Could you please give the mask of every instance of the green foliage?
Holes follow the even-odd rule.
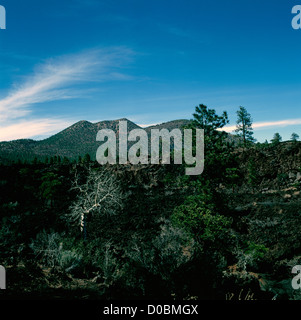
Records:
[[[77,248],[67,249],[67,251],[64,247],[64,239],[62,235],[56,232],[46,232],[46,229],[37,234],[36,239],[32,240],[29,246],[32,250],[35,256],[35,258],[39,260],[41,264],[48,267],[55,268],[60,267],[65,271],[70,273],[74,271],[77,267],[81,265],[82,256],[77,252]]]
[[[255,163],[254,159],[250,159],[250,160],[248,164],[248,183],[252,186],[250,187],[255,188],[259,182],[259,179],[258,170]]]
[[[214,209],[215,207],[212,200],[212,195],[203,193],[202,195],[189,196],[183,204],[175,208],[171,219],[175,225],[182,228],[187,232],[200,244],[204,246],[209,245],[207,244],[217,242],[225,236],[227,229],[231,224],[231,220],[223,215],[215,214]]]
[[[237,129],[235,130],[238,134],[240,136],[243,138],[243,143],[245,147],[246,147],[248,143],[253,142],[254,142],[253,134],[252,121],[251,116],[244,107],[240,106],[239,110],[237,112]]]
[[[195,113],[193,113],[194,120],[195,126],[204,129],[205,133],[205,135],[209,135],[216,134],[214,131],[223,127],[229,122],[228,120],[228,116],[226,111],[225,110],[221,116],[217,115],[215,110],[214,109],[210,109],[206,106],[202,104],[201,104],[195,108]]]
[[[87,164],[90,163],[91,159],[90,155],[88,153],[86,154],[85,155],[82,160],[82,162]]]
[[[20,219],[15,216],[9,217],[5,217],[1,219],[0,230],[0,243],[1,261],[2,265],[9,264],[9,265],[17,263],[24,248],[24,244],[22,242],[22,235],[16,227],[16,223],[20,223]],[[7,211],[11,210],[12,204],[3,205],[3,208]]]
[[[42,176],[41,179],[42,182],[40,186],[40,189],[42,197],[43,198],[52,202],[59,193],[60,188],[62,184],[58,175],[52,172],[48,172]]]
[[[137,239],[133,239],[127,252],[127,256],[137,264],[149,272],[162,278],[162,280],[171,280],[172,275],[182,266],[190,260],[194,250],[194,244],[193,242],[184,231],[174,226],[167,220],[163,220],[160,230],[157,236],[153,238],[150,242],[143,243]]]
[[[240,178],[239,173],[239,169],[237,168],[226,168],[226,183],[231,187],[233,192],[234,192],[234,188],[238,185]]]
[[[251,241],[249,241],[246,248],[245,253],[248,254],[252,255],[253,259],[257,261],[262,259],[268,250],[263,244],[257,244]]]
[[[204,133],[205,139],[206,150],[211,150],[218,145],[223,143],[226,136],[226,132],[216,130],[223,128],[228,122],[229,124],[228,116],[226,111],[223,112],[221,116],[217,115],[215,109],[209,109],[206,105],[201,104],[195,107],[195,113],[193,113],[193,120],[192,127],[204,129]]]
[[[257,149],[262,150],[267,150],[269,147],[270,146],[267,140],[266,139],[263,143],[257,142],[255,146],[256,146]]]
[[[221,129],[229,122],[227,112],[224,111],[221,115],[218,115],[214,109],[210,109],[206,106],[201,104],[195,108],[194,118],[191,124],[185,128],[195,129],[197,128],[204,129],[205,159],[205,164],[204,171],[199,178],[205,181],[210,180],[214,184],[218,184],[225,171],[232,159],[231,150],[232,147],[225,141],[229,134],[219,129]],[[195,154],[195,133],[193,136],[193,151]]]
[[[237,256],[238,260],[237,264],[239,268],[243,270],[254,269],[258,268],[259,263],[262,261],[265,255],[268,251],[268,248],[266,247],[262,244],[258,244],[252,241],[247,241],[240,250],[238,250]]]
[[[271,141],[272,145],[274,145],[274,146],[279,144],[282,140],[282,138],[280,134],[279,133],[275,133],[272,140]]]
[[[250,152],[247,165],[241,163],[240,152],[232,152],[234,147],[226,143],[228,135],[219,131],[228,121],[227,114],[217,115],[214,110],[202,105],[196,108],[192,128],[204,128],[206,136],[205,172],[200,176],[187,176],[183,174],[185,166],[130,166],[100,167],[85,155],[76,164],[77,154],[70,162],[67,157],[48,155],[48,160],[41,158],[24,163],[25,158],[20,158],[20,162],[0,167],[0,248],[2,264],[10,267],[10,283],[14,283],[20,292],[27,287],[22,278],[27,278],[31,284],[36,277],[38,282],[47,283],[46,294],[74,296],[73,288],[78,286],[81,297],[91,297],[92,287],[101,298],[188,298],[205,299],[216,297],[223,298],[228,288],[221,283],[226,270],[235,265],[246,272],[237,272],[237,285],[246,288],[246,283],[240,276],[250,276],[248,270],[271,275],[294,251],[299,253],[298,214],[289,212],[289,201],[297,200],[297,193],[284,203],[287,207],[282,206],[283,199],[273,206],[278,193],[244,193],[244,188],[237,194],[230,195],[221,185],[234,188],[240,184],[240,176],[244,187],[245,177],[254,189],[266,175],[257,157],[265,153],[264,148],[259,152],[253,148],[243,152]],[[102,190],[106,186],[103,179],[95,186],[96,176],[89,180],[87,161],[94,172],[103,170],[117,179],[122,196],[122,208],[109,201],[109,211],[100,205],[92,191]],[[87,217],[87,238],[85,242],[79,232],[80,226],[73,227],[64,217],[76,203],[79,212],[90,203],[91,212]],[[16,276],[16,267],[23,265],[21,282]],[[294,145],[292,155],[298,154],[298,142]],[[80,188],[76,190],[71,188],[72,182]],[[90,180],[91,188],[83,189]],[[299,208],[296,201],[291,208]],[[117,190],[115,185],[108,194]],[[285,258],[275,262],[280,255]],[[83,155],[91,150],[77,153]],[[63,284],[62,279],[66,279],[67,286]],[[36,292],[45,294],[36,287]],[[267,143],[256,146],[266,147]]]
[[[65,155],[62,162],[64,165],[68,165],[70,162],[70,161]]]
[[[59,262],[59,266],[68,273],[72,273],[78,268],[82,266],[82,256],[76,252],[77,251],[73,248],[72,250],[62,250],[60,253]]]
[[[299,135],[296,133],[292,133],[291,138],[292,141],[295,142],[299,139]]]
[[[277,176],[278,183],[282,184],[288,182],[288,179],[289,177],[287,173],[279,173]]]

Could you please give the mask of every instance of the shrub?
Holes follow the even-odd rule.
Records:
[[[60,254],[60,259],[59,263],[62,268],[67,272],[70,273],[74,272],[77,268],[81,266],[82,258],[82,256],[77,253],[77,252],[69,250],[62,250]]]
[[[65,250],[63,247],[63,240],[61,235],[55,232],[48,233],[44,230],[38,234],[36,238],[31,242],[30,247],[33,251],[35,255],[40,261],[43,265],[52,268],[59,267],[63,268],[67,272],[71,272],[77,267],[81,264],[82,256],[74,250]]]
[[[36,239],[31,242],[30,247],[33,251],[36,256],[40,260],[43,265],[50,267],[54,267],[60,265],[60,259],[62,247],[61,238],[59,234],[55,232],[48,233],[44,230],[36,236]]]
[[[109,241],[105,244],[103,258],[101,266],[104,279],[104,284],[109,285],[113,283],[120,277],[120,273],[118,269],[118,265],[117,260],[114,256],[113,254],[113,250],[112,243]]]
[[[277,175],[277,180],[279,184],[283,184],[287,182],[288,182],[289,177],[287,173],[281,173]]]
[[[239,268],[243,270],[247,270],[248,267],[252,268],[256,268],[257,267],[259,262],[261,262],[265,255],[265,253],[269,250],[265,246],[261,244],[257,244],[251,241],[249,241],[246,245],[246,247],[242,249],[239,249],[237,252],[238,263],[237,264]]]
[[[193,254],[194,246],[194,242],[187,235],[184,231],[172,225],[169,220],[164,220],[159,233],[150,243],[143,243],[134,240],[130,248],[126,254],[134,261],[154,275],[159,275],[164,280],[170,279],[171,275],[184,264],[189,261]]]
[[[226,236],[227,230],[231,224],[231,220],[223,215],[215,214],[213,210],[214,206],[212,203],[211,197],[207,195],[199,195],[197,196],[192,196],[188,197],[184,204],[176,207],[171,218],[175,225],[182,228],[196,240],[200,244],[204,247],[210,246],[216,242],[216,245],[219,240],[223,240]]]

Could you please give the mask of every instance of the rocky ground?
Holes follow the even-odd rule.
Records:
[[[272,148],[259,150],[255,149],[239,152],[240,164],[240,169],[243,174],[244,179],[241,185],[235,188],[234,192],[228,189],[222,188],[222,193],[227,197],[230,211],[234,221],[233,228],[247,241],[252,241],[263,245],[268,249],[265,253],[261,263],[256,266],[245,266],[245,270],[239,272],[236,265],[229,267],[228,275],[231,274],[241,279],[248,279],[253,278],[263,292],[267,293],[266,297],[274,299],[301,299],[299,291],[292,288],[291,281],[294,276],[291,271],[295,265],[301,264],[301,188],[301,145],[296,143],[284,143]],[[254,161],[258,178],[257,184],[251,187],[248,181],[248,164],[250,160]],[[233,297],[231,293],[228,298]]]
[[[257,146],[250,149],[239,149],[235,151],[237,158],[239,179],[234,186],[219,184],[217,191],[225,201],[227,211],[222,213],[233,218],[232,231],[242,243],[254,243],[258,245],[249,252],[234,252],[239,259],[227,266],[221,285],[223,294],[219,297],[226,300],[285,299],[300,300],[301,296],[299,290],[292,289],[292,268],[301,263],[301,143],[286,142],[275,146]],[[118,296],[114,289],[108,291],[106,286],[97,276],[88,278],[77,277],[60,271],[29,263],[28,265],[20,264],[7,266],[8,284],[15,299],[17,291],[24,298],[28,295],[40,298],[75,299],[111,298],[107,294],[111,292]],[[118,176],[121,182],[125,184],[133,203],[131,223],[126,222],[126,228],[139,225],[138,229],[145,230],[149,223],[149,215],[168,215],[172,212],[166,212],[166,208],[174,208],[177,203],[182,203],[181,195],[183,190],[179,190],[175,177],[171,174],[173,181],[173,189],[166,187],[163,182],[171,172],[167,172],[170,167],[152,165],[134,167],[129,165],[121,167],[112,168]],[[145,207],[147,202],[148,215],[142,218]],[[254,263],[254,255],[261,255],[258,263]],[[250,180],[251,174],[256,176],[255,183]],[[115,229],[116,236],[120,235],[120,229]],[[252,163],[253,172],[250,171],[250,163]],[[8,290],[5,297],[11,297]],[[128,238],[123,235],[126,243]]]

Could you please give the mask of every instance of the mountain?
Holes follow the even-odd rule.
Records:
[[[151,129],[158,129],[160,130],[164,128],[164,129],[168,129],[170,131],[177,128],[182,128],[187,125],[192,121],[190,120],[183,119],[179,120],[175,120],[167,122],[166,122],[159,124],[150,126],[145,128],[145,129],[149,134],[151,131]]]
[[[102,121],[96,123],[92,123],[88,121],[80,121],[52,136],[43,140],[37,141],[29,139],[23,139],[6,142],[0,142],[0,162],[8,162],[12,160],[33,160],[35,157],[39,159],[43,160],[47,157],[56,156],[66,157],[71,159],[75,159],[88,153],[92,159],[95,159],[96,151],[100,144],[96,139],[97,132],[102,129],[110,129],[117,133],[118,133],[118,129],[119,121],[127,121],[128,131],[135,129],[143,129],[133,122],[125,118],[121,118],[123,119]],[[176,128],[181,128],[189,123],[191,120],[175,120],[144,128],[149,135],[151,129],[160,129],[165,128],[169,130]]]

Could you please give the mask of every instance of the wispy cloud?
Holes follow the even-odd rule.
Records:
[[[64,129],[72,124],[72,121],[63,120],[59,119],[45,118],[40,119],[27,121],[23,121],[3,127],[0,127],[0,141],[8,141],[17,139],[36,138],[40,137],[41,139],[45,134],[45,137],[56,132]]]
[[[124,60],[130,51],[124,48],[119,48],[110,51],[106,50],[94,50],[75,55],[71,55],[49,60],[37,67],[35,71],[32,75],[26,77],[24,83],[18,85],[4,98],[0,100],[0,122],[23,117],[29,114],[33,110],[29,108],[35,104],[57,100],[70,99],[78,96],[78,90],[71,86],[88,81],[102,81],[108,79],[124,80],[130,77],[114,70],[120,63],[120,59]]]
[[[25,76],[23,82],[15,85],[4,98],[0,99],[0,140],[10,139],[20,137],[20,135],[10,134],[13,128],[17,128],[14,122],[22,119],[27,121],[27,136],[22,132],[22,137],[31,137],[29,125],[33,125],[32,132],[39,135],[38,128],[41,128],[41,133],[45,133],[47,126],[45,122],[48,119],[43,119],[39,122],[28,120],[34,113],[36,105],[42,103],[46,102],[76,98],[85,93],[79,86],[85,82],[94,82],[118,80],[128,80],[132,78],[128,75],[124,74],[119,70],[123,63],[128,62],[133,52],[129,49],[121,47],[102,50],[98,49],[83,52],[79,54],[69,55],[51,59],[36,67],[34,71],[31,75]],[[57,119],[49,123],[51,128],[60,123]]]
[[[252,124],[253,129],[262,130],[270,128],[285,127],[295,125],[301,125],[301,119],[289,119],[285,120],[276,121],[260,122],[256,122]],[[226,126],[221,130],[228,132],[233,132],[236,128],[235,124],[231,126]]]

